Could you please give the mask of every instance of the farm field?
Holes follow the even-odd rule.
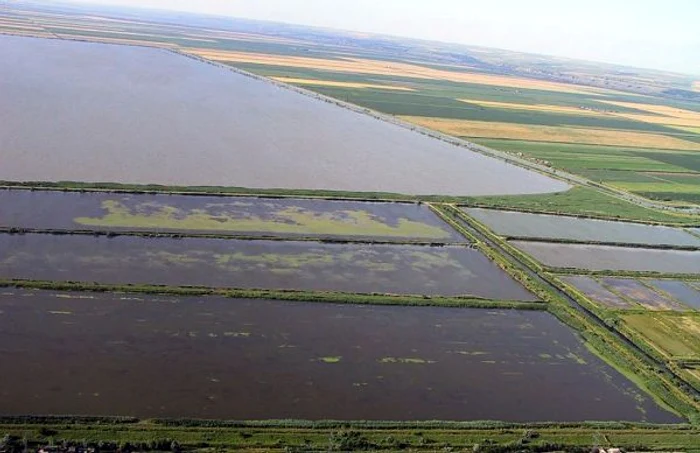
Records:
[[[614,271],[630,271],[689,274],[700,273],[700,262],[697,251],[647,249],[597,245],[579,244],[566,244],[524,241],[509,241],[514,246],[530,255],[548,267],[586,269],[597,271],[609,270]]]
[[[527,238],[550,239],[590,242],[650,245],[663,246],[677,246],[700,247],[700,238],[688,233],[682,229],[622,222],[538,214],[510,211],[476,208],[462,208],[466,213],[485,225],[501,236],[513,238]]]
[[[0,169],[0,181],[74,181],[191,186],[198,185],[261,188],[316,189],[413,194],[469,195],[520,194],[563,191],[571,187],[563,182],[417,133],[396,125],[217,66],[159,49],[7,36],[0,36],[0,52],[5,56],[0,63],[10,95],[0,111],[0,129],[6,161]],[[67,112],[61,107],[68,101],[75,107]]]
[[[82,193],[49,191],[0,190],[0,204],[4,207],[0,227],[60,230],[131,231],[148,231],[234,235],[313,236],[393,240],[413,240],[459,242],[465,240],[444,223],[425,205],[405,203],[379,203],[302,199],[198,196],[121,194],[97,192]]]
[[[700,144],[664,135],[642,132],[571,127],[516,124],[507,122],[497,123],[486,121],[478,121],[444,118],[408,116],[400,116],[406,121],[455,136],[469,138],[492,138],[555,143],[568,143],[611,146],[656,147],[663,149],[690,151],[700,151]]]
[[[27,412],[236,419],[310,419],[473,420],[494,419],[514,421],[551,420],[618,420],[675,422],[679,419],[636,390],[632,384],[590,352],[570,330],[546,312],[502,310],[351,306],[205,297],[199,298],[147,297],[135,294],[74,293],[12,290],[0,293],[0,310],[14,321],[0,332],[1,359],[16,364],[0,375],[0,387],[18,389],[0,394],[4,414],[22,414]],[[580,391],[569,391],[574,384]]]
[[[111,238],[105,237],[49,235],[39,234],[17,235],[2,234],[0,238],[0,245],[4,252],[0,262],[0,278],[92,282],[115,284],[194,285],[212,287],[338,291],[356,293],[382,293],[444,295],[467,295],[496,300],[535,300],[534,296],[477,250],[464,246],[429,247],[408,245],[348,244],[284,241],[187,238],[179,239],[124,236]]]
[[[609,146],[536,142],[529,142],[520,140],[476,139],[478,143],[497,149],[522,154],[541,161],[550,162],[553,166],[585,177],[591,180],[651,198],[664,200],[669,199],[698,203],[699,199],[697,195],[700,190],[700,158],[697,152],[662,149],[638,148],[619,146]]]
[[[568,191],[545,195],[470,197],[460,200],[470,205],[490,208],[513,209],[537,213],[563,214],[617,220],[628,220],[646,222],[657,222],[677,224],[696,225],[699,220],[697,216],[677,214],[643,207],[608,195],[587,187],[576,186]]]
[[[696,314],[683,314],[664,312],[665,313],[641,314],[623,314],[622,318],[625,324],[635,332],[660,350],[666,356],[670,358],[700,358],[700,317]]]
[[[625,338],[663,362],[690,387],[700,390],[700,329],[700,289],[695,282],[670,279],[599,277],[560,275],[556,277],[597,306],[594,309]]]

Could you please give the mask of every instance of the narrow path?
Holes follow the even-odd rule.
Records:
[[[609,326],[598,316],[587,308],[583,306],[571,296],[543,277],[534,269],[480,231],[458,216],[451,217],[462,227],[478,239],[483,242],[506,258],[515,267],[524,272],[531,278],[550,291],[564,298],[569,305],[585,316],[586,319],[596,325],[603,328],[613,334],[617,339],[642,356],[647,360],[657,366],[667,375],[684,384],[683,390],[693,395],[696,399],[700,399],[700,391],[696,389],[679,376],[663,361],[651,356],[637,345],[614,328]],[[450,209],[459,209],[454,206],[450,206]]]

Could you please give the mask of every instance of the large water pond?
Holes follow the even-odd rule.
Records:
[[[310,236],[392,240],[415,240],[453,242],[465,240],[423,204],[399,203],[384,203],[306,199],[164,195],[125,194],[96,192],[89,193],[21,190],[0,190],[0,226],[20,228],[115,231],[151,231],[242,235]]]
[[[572,268],[594,270],[614,270],[643,271],[669,273],[700,273],[700,251],[662,250],[578,244],[565,244],[523,241],[510,241],[513,245],[526,252],[547,266],[561,268]]]
[[[435,295],[467,295],[500,300],[535,300],[534,296],[477,250],[464,246],[435,247],[408,245],[331,244],[306,241],[281,241],[189,238],[181,239],[122,236],[110,238],[79,235],[66,236],[39,234],[13,235],[3,233],[0,237],[0,278],[15,278],[124,284],[197,285],[218,287],[344,291],[348,292]]]
[[[0,36],[0,93],[0,142],[2,146],[1,180],[24,181],[73,181],[231,186],[257,188],[295,188],[415,194],[476,195],[541,193],[568,190],[568,184],[365,115],[262,81],[160,49],[24,37]]]
[[[357,306],[237,299],[152,297],[128,294],[58,293],[5,289],[0,294],[0,361],[8,365],[0,375],[0,406],[2,414],[90,414],[241,419],[294,418],[317,419],[490,419],[520,421],[639,420],[677,423],[678,418],[664,410],[589,351],[571,331],[546,312],[498,310]]]
[[[512,237],[552,239],[630,244],[688,246],[700,247],[700,237],[696,237],[681,229],[661,226],[656,226],[624,222],[580,218],[478,208],[464,208],[464,211],[486,225],[500,235]]]

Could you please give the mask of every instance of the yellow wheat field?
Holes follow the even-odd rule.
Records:
[[[328,59],[243,52],[210,50],[199,48],[185,48],[184,51],[209,59],[220,61],[271,65],[325,70],[339,72],[410,77],[432,80],[443,80],[455,82],[481,84],[522,89],[535,89],[562,92],[591,94],[597,91],[582,87],[553,82],[541,81],[522,78],[487,74],[467,73],[430,68],[408,63],[403,63],[356,58]]]
[[[148,41],[133,39],[106,38],[87,35],[73,34],[57,34],[57,36],[67,39],[83,39],[87,41],[91,41],[104,43],[115,44],[136,45],[140,45],[152,47],[172,48],[176,48],[179,46],[173,44],[155,41]]]
[[[5,24],[0,21],[0,31],[4,32],[23,31],[46,31],[42,27],[30,25],[25,25]]]
[[[272,77],[272,79],[286,83],[300,85],[316,85],[333,87],[356,88],[374,88],[390,90],[405,91],[415,91],[414,89],[406,87],[365,83],[345,82],[324,80],[308,79],[285,77]]]
[[[656,124],[686,127],[700,127],[700,112],[691,111],[669,106],[626,102],[602,101],[608,104],[621,107],[632,108],[645,111],[653,115],[638,114],[634,113],[617,113],[614,115],[626,118]]]
[[[676,129],[680,131],[693,133],[696,134],[700,134],[700,127],[686,127],[674,126],[674,129]]]
[[[572,127],[529,125],[496,122],[492,122],[409,116],[401,116],[403,120],[451,135],[469,137],[492,138],[500,138],[517,140],[565,143],[654,148],[680,150],[700,150],[700,144],[652,133]]]
[[[535,111],[599,117],[619,117],[649,123],[676,127],[688,132],[698,132],[691,129],[700,127],[700,113],[666,106],[607,101],[600,101],[615,106],[636,108],[654,114],[608,112],[589,110],[571,106],[561,106],[542,104],[523,104],[503,102],[484,101],[469,99],[457,99],[460,101],[485,107],[510,109],[512,110]]]
[[[588,116],[605,116],[606,113],[579,108],[571,106],[563,106],[543,104],[524,104],[503,102],[487,101],[468,99],[456,99],[462,102],[478,105],[484,107],[531,111],[561,113]]]

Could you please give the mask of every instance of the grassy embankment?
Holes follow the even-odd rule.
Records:
[[[573,297],[590,311],[595,313],[608,326],[619,332],[656,360],[665,362],[674,372],[700,392],[700,314],[696,312],[658,311],[640,307],[620,309],[604,306],[593,301],[584,292],[554,277],[554,283]]]
[[[168,193],[209,196],[213,195],[230,196],[251,196],[293,198],[314,198],[332,200],[407,202],[434,202],[457,203],[475,207],[499,208],[532,212],[617,220],[625,220],[656,224],[679,225],[700,225],[700,216],[680,214],[647,208],[604,194],[592,188],[577,186],[565,192],[533,195],[462,197],[431,195],[413,196],[390,193],[329,191],[323,190],[254,189],[237,187],[136,185],[113,183],[53,182],[22,182],[0,181],[0,186],[15,188],[57,190],[69,192],[74,191],[103,191],[119,193],[137,193],[147,194]]]
[[[154,294],[178,296],[217,296],[233,298],[264,299],[327,303],[337,303],[410,306],[432,306],[474,308],[491,308],[541,310],[545,309],[545,305],[539,302],[532,302],[484,299],[476,297],[453,297],[402,295],[370,293],[371,294],[322,291],[274,290],[254,289],[215,288],[191,286],[173,286],[130,284],[121,284],[117,285],[94,283],[64,281],[8,280],[0,280],[0,287],[65,291],[85,291]]]
[[[700,433],[697,428],[686,425],[649,425],[638,423],[601,422],[579,423],[538,423],[526,424],[491,422],[444,422],[320,421],[316,422],[287,420],[253,421],[141,420],[131,418],[69,417],[0,418],[0,433],[6,433],[4,442],[17,452],[45,445],[71,445],[98,448],[102,450],[141,451],[177,451],[182,450],[229,451],[233,450],[298,452],[372,450],[393,451],[406,450],[410,451],[465,450],[480,452],[526,452],[549,451],[588,452],[592,446],[621,447],[634,451],[675,451],[700,452],[695,441]]]
[[[505,262],[502,267],[507,270],[539,297],[548,304],[548,310],[563,322],[579,333],[589,349],[631,380],[663,406],[683,415],[694,423],[700,423],[700,399],[689,391],[687,383],[668,371],[661,368],[652,359],[621,341],[614,333],[614,326],[607,325],[604,319],[597,318],[601,324],[594,322],[590,317],[597,317],[596,313],[589,310],[587,315],[580,311],[559,294],[530,277],[498,252],[480,242],[476,245],[483,248],[496,263]],[[463,220],[509,253],[549,283],[560,287],[560,283],[542,267],[539,263],[510,245],[483,225],[468,216],[459,209],[452,207],[442,207],[445,216]]]

